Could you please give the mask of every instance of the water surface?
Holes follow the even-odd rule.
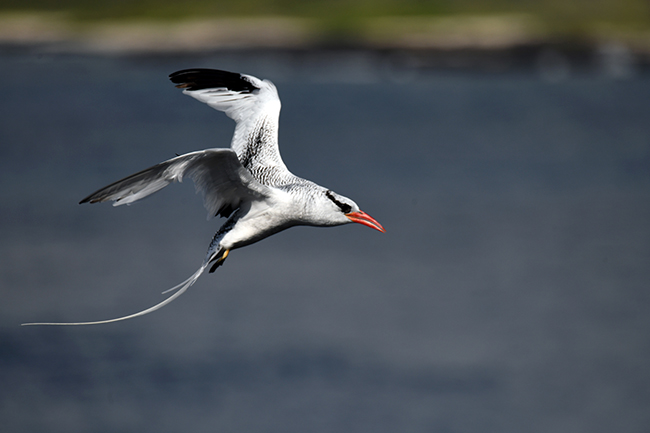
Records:
[[[6,431],[37,432],[271,432],[550,432],[643,432],[650,422],[647,408],[650,401],[650,293],[650,81],[643,76],[621,82],[588,75],[557,83],[545,83],[533,75],[414,75],[398,79],[324,62],[328,69],[300,65],[295,61],[226,56],[141,59],[136,58],[0,55],[1,241],[0,284],[0,418]],[[190,182],[172,186],[134,206],[76,205],[79,200],[104,185],[177,154],[212,146],[227,146],[234,126],[225,116],[181,94],[165,78],[172,71],[195,66],[238,70],[274,80],[283,102],[280,135],[282,154],[290,170],[350,197],[388,229],[386,235],[357,225],[325,229],[295,228],[231,254],[222,269],[202,277],[188,293],[160,311],[135,320],[97,327],[18,327],[22,321],[97,321],[134,312],[162,300],[161,291],[185,279],[199,266],[219,220],[208,221]]]

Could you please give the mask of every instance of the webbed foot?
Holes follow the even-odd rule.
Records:
[[[211,268],[210,267],[209,273],[213,273],[217,268],[223,264],[228,255],[230,251],[229,249],[224,249],[214,258],[210,261],[214,261],[214,263]]]

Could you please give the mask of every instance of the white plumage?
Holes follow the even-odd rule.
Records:
[[[374,219],[360,210],[353,201],[312,182],[293,175],[281,160],[278,144],[278,122],[281,105],[275,86],[269,81],[242,74],[210,69],[188,69],[170,74],[170,79],[187,94],[217,110],[222,111],[236,122],[231,148],[216,148],[188,153],[168,160],[109,185],[84,198],[80,203],[114,201],[114,206],[132,203],[158,191],[171,183],[189,176],[203,195],[208,217],[219,215],[228,218],[214,236],[202,265],[189,279],[162,293],[177,290],[173,295],[153,307],[134,314],[113,319],[90,322],[58,323],[28,323],[24,325],[83,325],[109,323],[128,319],[150,313],[169,303],[189,288],[209,266],[211,273],[224,262],[230,251],[251,244],[294,225],[332,226],[355,222],[360,223],[383,232],[383,227]]]

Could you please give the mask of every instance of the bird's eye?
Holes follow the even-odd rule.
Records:
[[[325,194],[331,201],[337,205],[344,214],[350,213],[352,210],[351,206],[347,204],[341,202],[335,198],[332,192],[333,191],[327,190]]]

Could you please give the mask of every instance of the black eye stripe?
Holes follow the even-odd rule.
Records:
[[[335,198],[330,190],[327,190],[325,194],[328,198],[338,206],[344,214],[350,213],[352,209],[350,205],[343,203],[342,203]]]

